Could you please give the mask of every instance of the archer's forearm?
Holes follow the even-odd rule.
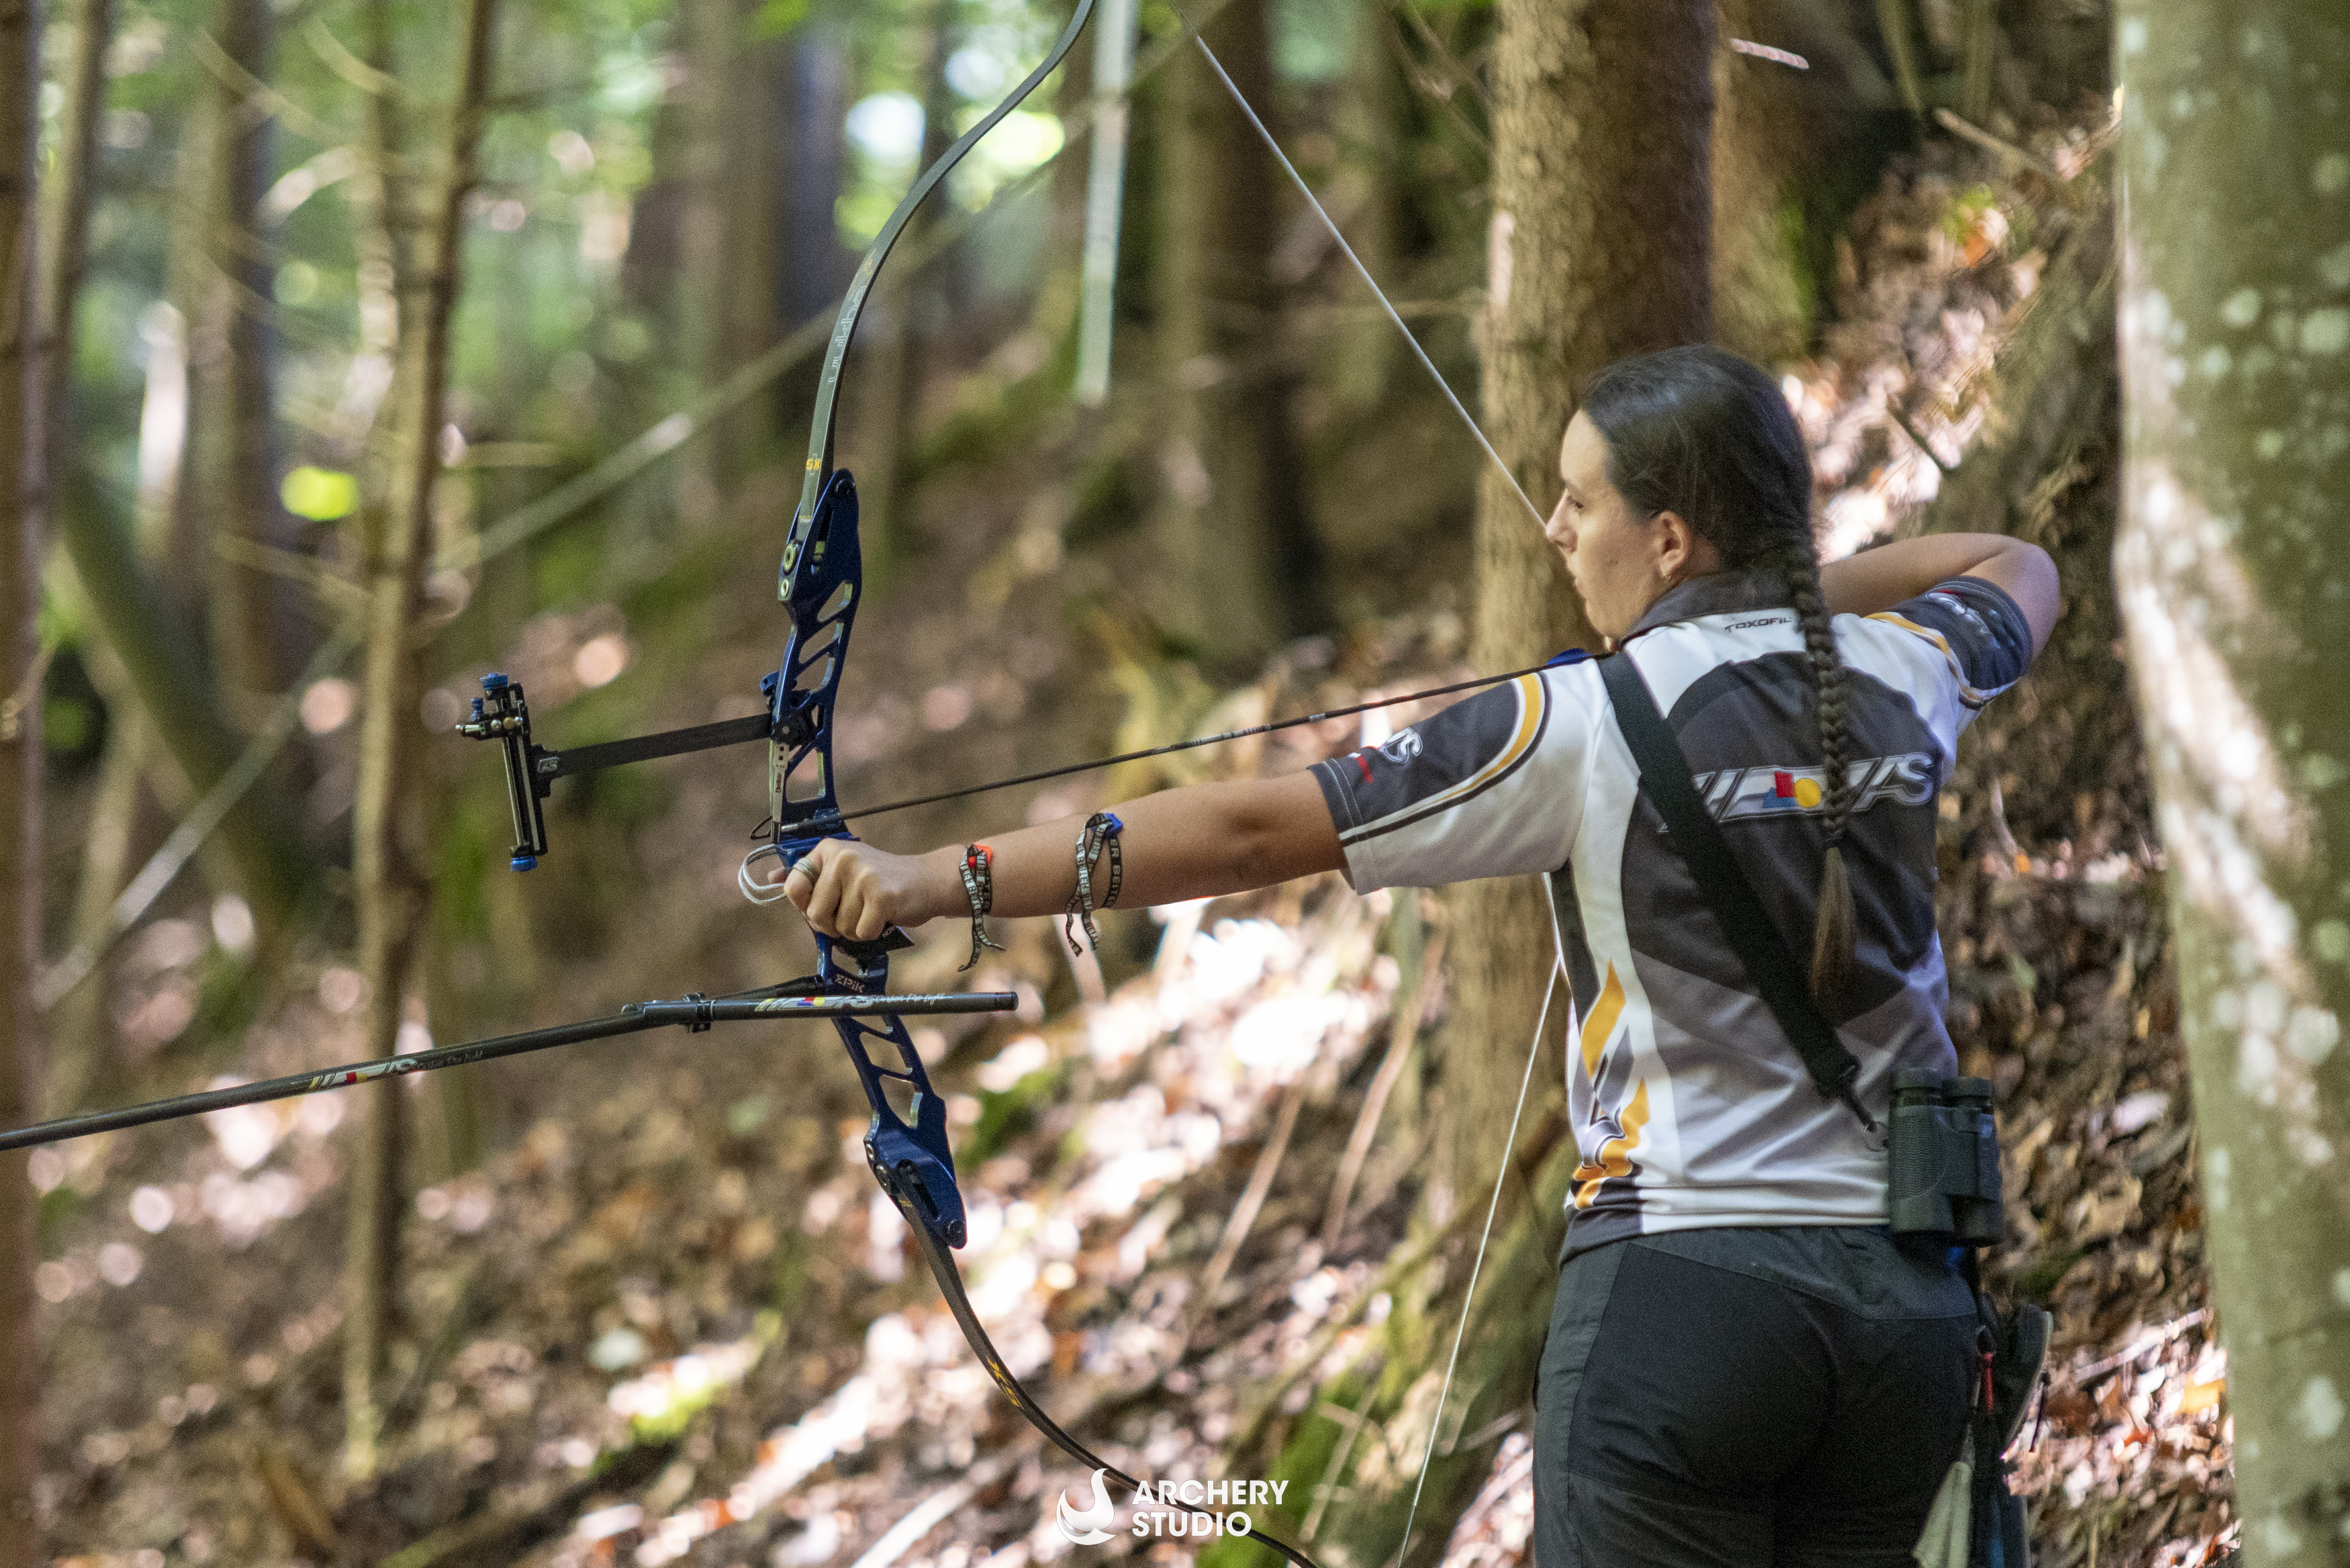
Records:
[[[1306,773],[1274,779],[1191,786],[1148,796],[1112,808],[1125,826],[1119,839],[1124,872],[1117,907],[1134,908],[1245,891],[1342,867],[1344,855],[1319,787]],[[1076,815],[984,838],[993,855],[993,914],[1007,918],[1057,914],[1066,909],[1076,884],[1075,849],[1087,818]],[[920,857],[919,919],[967,916],[969,908],[959,873],[962,846],[945,846]],[[1095,866],[1094,886],[1097,901],[1105,895],[1109,867],[1106,852]]]

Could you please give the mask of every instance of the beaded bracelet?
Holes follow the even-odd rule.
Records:
[[[1089,944],[1098,950],[1099,933],[1094,918],[1096,909],[1114,907],[1118,897],[1123,872],[1120,839],[1124,825],[1113,813],[1097,812],[1087,819],[1075,849],[1076,888],[1064,912],[1064,933],[1074,956],[1083,956],[1084,950],[1076,940],[1075,926],[1081,925]],[[1094,869],[1106,850],[1108,861],[1108,872],[1104,892],[1098,902],[1094,898]]]
[[[992,848],[984,844],[968,845],[959,870],[970,907],[972,943],[970,957],[957,972],[967,971],[978,963],[983,949],[1006,950],[987,935],[983,919],[993,908]]]

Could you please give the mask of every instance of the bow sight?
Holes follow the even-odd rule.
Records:
[[[556,780],[635,762],[770,739],[777,730],[772,716],[764,713],[620,741],[557,751],[535,743],[524,686],[494,671],[482,677],[484,695],[473,701],[471,718],[454,727],[461,736],[500,742],[515,836],[510,863],[516,871],[532,870],[549,849],[543,805]],[[773,685],[772,675],[763,681],[763,689]]]
[[[777,670],[761,678],[762,713],[558,752],[536,743],[524,687],[502,672],[485,674],[468,719],[453,727],[461,736],[499,743],[515,838],[509,863],[517,871],[532,870],[549,849],[544,807],[555,780],[638,762],[762,741],[773,742],[768,832],[786,860],[795,860],[819,839],[843,831],[829,760],[830,720],[862,583],[856,488],[847,470],[829,473],[810,515],[795,519],[780,568],[779,592],[794,626]]]

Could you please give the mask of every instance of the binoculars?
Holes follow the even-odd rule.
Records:
[[[2002,1180],[1991,1083],[1983,1078],[1945,1078],[1929,1071],[1910,1069],[1897,1073],[1888,1142],[1890,1174],[1889,1219],[1893,1235],[1945,1237],[1963,1246],[1996,1244],[2002,1237]]]

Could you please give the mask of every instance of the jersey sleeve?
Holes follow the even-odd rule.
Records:
[[[1317,763],[1313,770],[1340,835],[1349,880],[1359,893],[1391,886],[1434,886],[1474,878],[1551,871],[1566,860],[1582,812],[1586,746],[1596,680],[1586,666],[1528,675],[1461,701],[1383,742]]]
[[[1908,632],[1939,651],[1967,719],[2022,677],[2033,659],[2033,632],[2022,611],[2005,591],[1983,578],[1964,576],[1944,580],[1921,595],[1869,618]]]

